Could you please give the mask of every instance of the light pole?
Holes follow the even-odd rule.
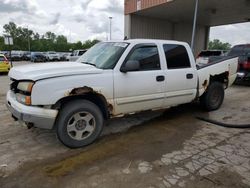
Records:
[[[196,30],[197,18],[197,14],[198,10],[199,0],[196,0],[195,9],[193,23],[192,40],[191,38],[191,48],[193,51],[194,53],[194,43]]]
[[[114,17],[109,17],[110,25],[110,40],[112,40],[112,18]]]
[[[29,54],[31,51],[30,42],[29,29],[27,25],[27,33],[28,37],[27,35],[28,39],[28,44]]]

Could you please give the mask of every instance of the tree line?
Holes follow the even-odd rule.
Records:
[[[208,48],[210,50],[229,50],[232,46],[232,45],[228,43],[224,43],[222,42],[218,39],[214,39],[213,41],[209,41]]]
[[[82,49],[87,49],[100,41],[98,40],[87,40],[84,42],[79,41],[75,43],[70,43],[64,35],[57,35],[54,33],[49,31],[42,35],[30,29],[23,27],[18,26],[13,22],[8,22],[10,23],[3,25],[4,32],[3,36],[0,36],[0,51],[15,50],[30,51],[28,50],[35,51],[49,51],[66,52],[71,50]],[[4,37],[5,35],[13,37],[14,45],[10,46],[4,44]]]
[[[13,22],[9,22],[9,23],[4,25],[3,27],[4,31],[4,35],[7,35],[12,37],[15,45],[11,46],[11,50],[16,50],[29,51],[29,45],[31,51],[51,51],[66,52],[70,50],[81,49],[87,49],[100,41],[98,40],[88,40],[84,42],[79,41],[75,43],[70,43],[64,35],[57,35],[54,33],[49,31],[42,35],[30,29],[23,27],[18,26]],[[214,40],[209,42],[208,49],[213,50],[229,50],[232,46],[228,43],[224,43],[217,39]],[[0,36],[0,51],[5,51],[10,50],[9,46],[5,45],[4,42],[4,36]]]

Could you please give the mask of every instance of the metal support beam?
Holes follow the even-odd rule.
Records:
[[[197,16],[198,10],[199,0],[196,0],[195,9],[193,23],[192,40],[191,38],[191,48],[194,52],[194,45],[196,30],[197,20]]]

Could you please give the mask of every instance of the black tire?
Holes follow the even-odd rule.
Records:
[[[82,147],[88,145],[92,143],[98,138],[101,133],[103,128],[104,120],[102,113],[98,106],[97,106],[93,103],[87,100],[75,100],[71,102],[70,102],[63,106],[61,110],[57,119],[56,126],[56,130],[58,138],[65,146],[72,148],[77,148]],[[74,115],[76,115],[81,112],[85,112],[91,114],[93,118],[87,123],[90,124],[89,122],[92,121],[94,122],[93,131],[87,138],[80,138],[83,140],[77,140],[77,138],[71,138],[74,137],[74,129],[73,132],[68,133],[68,127],[73,117],[74,127],[75,130],[77,127],[76,122],[82,121],[82,120],[77,121],[74,119]],[[85,128],[82,128],[80,131],[85,130],[87,127],[85,119],[84,121],[85,121],[84,125],[81,124],[81,126],[85,126]],[[86,132],[82,133],[80,133],[82,137]],[[77,135],[76,131],[80,130],[76,130],[75,133],[75,137]],[[83,118],[85,117],[84,115]]]
[[[212,82],[208,87],[206,92],[201,96],[200,101],[201,104],[204,109],[208,111],[213,111],[219,109],[223,102],[224,98],[224,87],[222,83],[218,82]]]

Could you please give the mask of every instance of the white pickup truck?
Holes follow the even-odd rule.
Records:
[[[210,111],[218,109],[222,104],[224,97],[224,90],[234,82],[236,75],[238,62],[238,58],[232,58],[200,67],[196,65],[192,52],[188,44],[183,42],[159,40],[138,40],[102,42],[97,44],[89,50],[76,62],[54,63],[28,65],[15,67],[10,70],[9,75],[12,82],[10,88],[7,94],[7,106],[14,119],[25,123],[29,126],[33,126],[46,129],[55,129],[58,137],[62,143],[69,147],[74,148],[85,146],[97,139],[103,129],[104,121],[110,118],[132,113],[148,110],[156,110],[191,102],[195,100],[199,100],[204,108]]]

